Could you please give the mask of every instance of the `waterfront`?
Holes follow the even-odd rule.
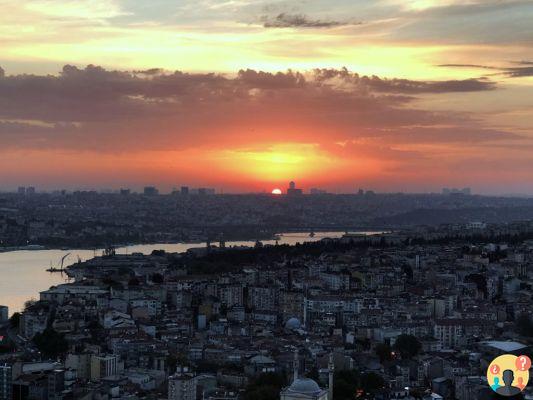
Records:
[[[79,259],[84,261],[102,253],[102,249],[96,250],[81,249],[63,250],[25,250],[0,253],[0,304],[9,306],[10,313],[22,310],[24,302],[32,298],[37,299],[40,291],[48,289],[50,286],[66,282],[66,274],[50,273],[45,270],[52,264],[56,268],[62,257],[70,253],[65,259],[65,266],[75,263]],[[190,248],[205,247],[206,243],[171,243],[169,244],[153,244],[135,245],[117,248],[116,253],[123,254],[137,252],[148,254],[155,250],[161,249],[170,252],[183,252]],[[293,245],[297,243],[321,240],[326,237],[334,238],[342,236],[345,232],[316,232],[314,237],[310,237],[308,233],[283,233],[279,235],[278,243]],[[225,243],[229,246],[253,246],[255,241],[237,241]],[[263,244],[275,244],[275,240],[264,240]],[[358,232],[368,234],[379,232]]]

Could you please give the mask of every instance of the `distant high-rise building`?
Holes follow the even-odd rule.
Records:
[[[181,195],[188,195],[189,193],[189,187],[187,186],[182,186],[180,190]]]
[[[196,380],[194,374],[189,372],[187,367],[178,367],[178,372],[174,375],[170,376],[168,382],[168,400],[196,400]]]
[[[365,192],[364,191],[362,188],[360,188],[357,193],[359,196],[363,196]]]
[[[296,188],[296,185],[294,181],[292,181],[289,183],[289,187],[287,190],[287,195],[292,196],[302,195],[303,193],[302,189],[300,189]]]
[[[22,186],[18,187],[17,193],[21,195],[25,195],[26,193],[26,188]]]
[[[7,364],[0,364],[0,400],[10,400],[13,398],[12,389],[12,367]]]
[[[120,190],[120,194],[123,195],[129,195],[131,193],[130,189],[122,188]]]
[[[3,305],[0,305],[0,323],[6,322],[8,319],[8,307]]]
[[[152,196],[160,194],[157,188],[153,186],[147,186],[145,187],[144,188],[144,195],[148,195]]]
[[[35,188],[36,187],[30,186],[26,188],[26,194],[30,195],[35,194],[36,190]]]

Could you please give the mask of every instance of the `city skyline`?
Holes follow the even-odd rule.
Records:
[[[431,192],[418,192],[388,191],[377,192],[371,188],[352,187],[345,191],[329,191],[319,187],[294,187],[290,185],[295,181],[291,181],[284,188],[282,184],[279,187],[267,188],[257,191],[225,191],[222,189],[214,187],[193,187],[185,185],[178,185],[159,187],[154,185],[136,186],[130,187],[120,186],[116,188],[107,187],[79,187],[67,188],[63,187],[47,188],[38,188],[34,186],[21,186],[6,188],[0,188],[0,193],[16,193],[20,195],[49,194],[55,194],[59,193],[66,194],[80,192],[95,192],[101,194],[120,194],[125,195],[134,194],[157,195],[179,194],[180,195],[221,195],[225,194],[232,195],[316,195],[371,195],[375,194],[392,195],[397,194],[418,195],[432,194],[453,195],[470,195],[474,194],[483,196],[487,196],[482,193],[473,193],[470,187],[457,188],[455,187],[444,187],[439,190]],[[501,195],[505,197],[530,197],[525,194],[515,193],[509,193]],[[296,193],[290,193],[295,189]]]
[[[533,194],[531,149],[533,145],[532,60],[530,26],[533,4],[525,1],[351,1],[337,0],[332,4],[316,1],[208,1],[158,2],[106,0],[69,2],[64,0],[34,0],[2,4],[6,10],[0,18],[0,37],[4,46],[0,62],[0,188],[32,185],[49,191],[53,188],[138,187],[150,184],[169,189],[183,181],[192,186],[214,187],[227,193],[270,191],[295,178],[304,188],[318,187],[333,192],[346,192],[360,186],[383,192],[439,192],[442,187],[470,187],[479,194]]]

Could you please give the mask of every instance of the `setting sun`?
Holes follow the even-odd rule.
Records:
[[[271,193],[274,195],[281,195],[282,193],[281,189],[277,188],[273,189]]]

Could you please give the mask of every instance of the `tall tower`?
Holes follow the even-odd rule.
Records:
[[[307,314],[307,288],[308,287],[304,286],[304,290],[303,309],[303,326],[306,328],[308,328]]]
[[[329,377],[328,384],[328,400],[333,400],[333,388],[334,372],[334,368],[333,353],[330,353],[329,357],[328,370],[328,379]]]
[[[12,387],[12,366],[7,364],[2,364],[0,367],[0,400],[10,400],[13,398]]]
[[[295,381],[298,379],[299,371],[299,364],[298,349],[295,349],[294,353],[293,368],[293,381]]]

